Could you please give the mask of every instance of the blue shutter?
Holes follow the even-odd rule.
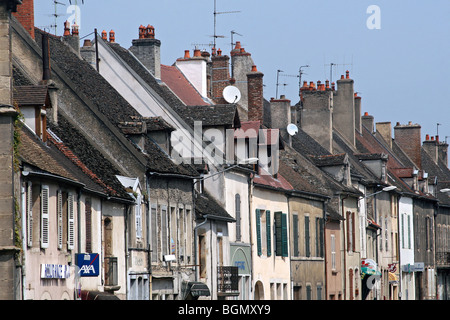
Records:
[[[261,236],[261,230],[260,213],[260,209],[256,209],[256,225],[257,243],[257,248],[258,256],[260,256],[262,255]]]

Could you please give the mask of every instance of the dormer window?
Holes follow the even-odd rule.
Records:
[[[47,86],[18,86],[14,87],[14,102],[18,107],[24,118],[25,123],[44,143],[47,139],[47,135],[46,131],[47,127],[47,109],[52,107],[51,106],[49,95]]]

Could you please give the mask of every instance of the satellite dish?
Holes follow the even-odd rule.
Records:
[[[223,91],[223,96],[225,100],[229,103],[236,103],[240,100],[241,96],[240,90],[236,87],[231,85],[226,87],[225,87]]]
[[[293,125],[292,123],[287,126],[287,131],[290,136],[294,136],[298,131],[298,127],[294,124]]]

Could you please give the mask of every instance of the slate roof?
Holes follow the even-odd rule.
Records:
[[[89,63],[81,59],[58,37],[49,34],[49,41],[50,55],[52,60],[74,84],[74,90],[83,93],[98,109],[101,113],[107,117],[110,122],[118,128],[121,122],[126,122],[142,116],[92,67]],[[155,172],[168,173],[174,173],[188,175],[197,175],[194,169],[184,165],[178,165],[174,164],[166,153],[162,150],[150,139],[146,139],[146,144],[145,149],[148,169]],[[36,40],[37,44],[41,44],[42,31],[36,28]],[[64,143],[68,143],[77,137],[74,136],[65,136]],[[68,123],[59,121],[59,126]],[[63,118],[63,114],[59,114],[59,118]],[[80,149],[74,149],[74,154],[75,152]],[[70,144],[75,146],[76,142]],[[95,171],[93,167],[90,168]]]
[[[13,89],[13,101],[20,106],[50,106],[49,99],[48,90],[47,86],[39,85],[28,85],[24,86],[15,86]]]
[[[196,193],[195,202],[195,209],[197,218],[203,218],[208,214],[208,219],[228,221],[229,222],[233,222],[237,221],[217,202],[207,191],[202,193]]]
[[[239,127],[241,126],[238,113],[237,106],[233,104],[221,104],[217,105],[211,105],[189,106],[178,106],[174,108],[178,114],[182,117],[189,126],[194,127],[194,121],[202,121],[202,127],[219,126],[224,126],[228,128]]]
[[[199,105],[209,105],[209,103],[205,102],[201,95],[199,93],[186,78],[179,68],[176,66],[171,66],[161,65],[161,79],[174,93],[184,104],[188,106]]]

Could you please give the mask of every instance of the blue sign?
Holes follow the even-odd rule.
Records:
[[[76,254],[76,264],[78,267],[78,275],[82,277],[94,277],[99,275],[99,254],[97,253],[93,253],[89,254]]]

